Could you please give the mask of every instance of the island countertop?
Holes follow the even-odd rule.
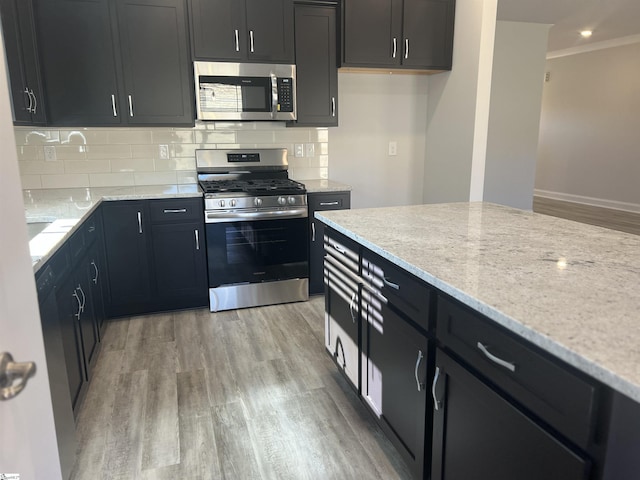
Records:
[[[317,212],[316,218],[479,312],[523,338],[614,389],[640,403],[640,237],[633,235],[521,210],[485,203],[451,203],[441,204]]]

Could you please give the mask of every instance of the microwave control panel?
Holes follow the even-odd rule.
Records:
[[[277,81],[278,106],[277,107],[279,112],[294,112],[293,86],[293,78],[278,78]]]

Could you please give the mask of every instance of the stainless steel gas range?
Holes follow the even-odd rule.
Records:
[[[215,311],[308,300],[308,214],[306,190],[303,184],[288,178],[287,149],[196,150],[196,159],[199,183],[204,192],[207,255],[208,261],[210,310]]]

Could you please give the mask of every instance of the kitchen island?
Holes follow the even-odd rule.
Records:
[[[555,432],[570,445],[586,451],[591,460],[577,463],[566,462],[568,471],[579,472],[564,478],[617,478],[606,470],[612,468],[613,445],[603,439],[607,430],[609,437],[639,442],[637,435],[626,436],[601,417],[626,417],[630,425],[638,425],[640,413],[640,291],[640,237],[529,212],[486,203],[452,203],[317,213],[316,217],[330,228],[361,247],[362,256],[378,257],[409,273],[433,292],[433,306],[424,336],[433,335],[432,361],[426,377],[435,408],[465,374],[448,356],[458,359],[494,390],[513,397],[518,410],[526,411],[546,425],[542,430]],[[504,362],[494,378],[481,362],[486,358],[475,350],[476,341],[464,343],[471,330],[483,333],[496,331],[494,344],[481,346],[496,360],[496,350],[491,350],[502,336],[548,364],[557,363],[562,370],[555,379],[560,387],[577,378],[577,401],[584,401],[584,421],[570,418],[565,429],[549,420],[558,412],[547,413],[547,407],[531,396],[534,383],[546,379],[517,378],[518,374],[528,375],[525,364]],[[441,407],[433,415],[433,457],[432,478],[456,478],[442,474],[447,459],[440,442],[447,419],[438,418]],[[609,411],[610,404],[625,403],[618,413]],[[367,335],[363,325],[361,347],[364,356]],[[444,372],[448,381],[438,383],[438,375]],[[625,446],[635,452],[640,443]],[[418,361],[415,371],[420,392]],[[364,261],[361,273],[367,286]],[[507,345],[501,352],[517,351]],[[363,397],[366,374],[363,369]],[[589,461],[595,465],[589,474]]]

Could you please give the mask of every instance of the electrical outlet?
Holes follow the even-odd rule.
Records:
[[[164,144],[160,144],[162,145],[159,145],[159,158],[162,159],[169,159],[169,150],[168,145]]]
[[[48,145],[44,147],[44,153],[45,161],[51,162],[57,160],[56,151],[54,146]]]
[[[299,158],[304,157],[304,145],[302,144],[295,144],[295,157]]]
[[[315,155],[315,144],[311,143],[307,143],[306,145],[305,143],[305,151],[306,157],[314,157]]]
[[[395,141],[390,141],[388,145],[388,155],[391,156],[396,156],[397,154],[397,142]]]

